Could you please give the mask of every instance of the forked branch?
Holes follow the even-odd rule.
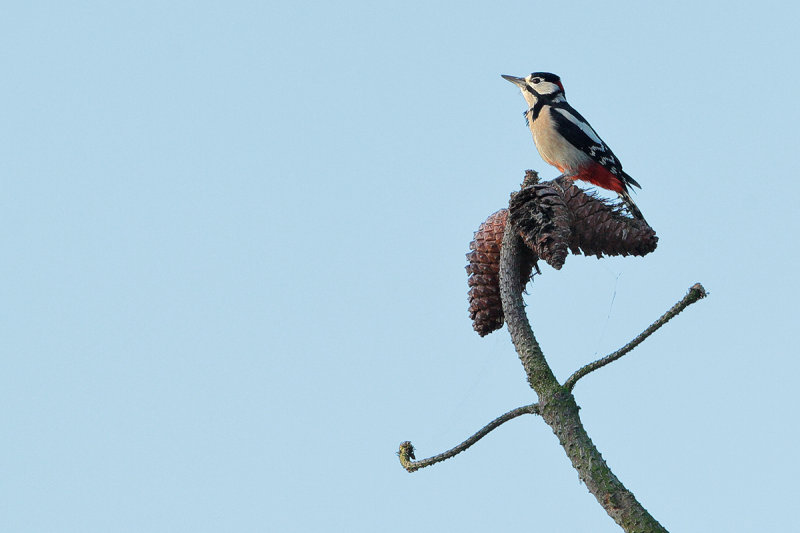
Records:
[[[526,313],[522,292],[540,258],[558,270],[564,263],[568,251],[601,257],[608,255],[645,255],[655,250],[658,240],[653,229],[644,222],[627,217],[616,207],[597,197],[585,193],[564,177],[540,184],[534,171],[528,171],[521,191],[512,195],[508,210],[500,210],[489,217],[476,233],[468,255],[470,314],[475,329],[482,337],[500,328],[505,322],[530,384],[538,396],[537,403],[515,409],[497,418],[459,445],[439,455],[416,461],[412,444],[407,441],[401,444],[398,454],[402,466],[410,472],[441,462],[467,449],[500,425],[523,414],[539,414],[553,430],[581,480],[610,516],[627,532],[666,532],[612,472],[587,434],[579,416],[579,409],[572,392],[577,381],[586,375],[624,356],[688,306],[707,296],[701,284],[693,285],[686,296],[639,335],[617,351],[578,370],[562,385],[556,379],[535,337]]]
[[[519,279],[520,260],[524,246],[516,228],[510,222],[505,229],[502,245],[500,264],[500,289],[505,319],[514,344],[531,385],[539,397],[539,407],[542,418],[553,430],[580,478],[611,518],[627,532],[666,532],[665,528],[637,501],[635,497],[612,472],[586,432],[579,415],[579,409],[572,394],[556,380],[535,338],[526,314],[522,297],[523,286]]]

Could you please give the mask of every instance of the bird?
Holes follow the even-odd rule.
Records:
[[[504,79],[518,86],[529,107],[524,114],[538,152],[547,163],[559,169],[567,178],[581,180],[617,193],[633,216],[646,223],[645,219],[629,194],[629,186],[641,187],[637,181],[623,171],[620,161],[583,116],[574,109],[566,100],[564,88],[559,76],[548,72],[535,72],[523,78],[507,75],[501,75]]]

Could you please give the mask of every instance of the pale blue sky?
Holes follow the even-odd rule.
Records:
[[[558,378],[625,343],[701,280],[711,294],[621,361],[581,381],[575,391],[587,429],[616,474],[666,527],[674,531],[784,531],[796,526],[797,352],[797,178],[798,10],[784,2],[500,2],[353,2],[327,3],[201,2],[26,2],[6,6],[0,24],[0,177],[0,301],[0,427],[0,529],[11,532],[336,531],[619,531],[583,486],[548,427],[533,416],[512,421],[454,460],[408,475],[396,461],[397,444],[410,438],[422,458],[449,448],[498,415],[533,399],[505,329],[480,340],[467,319],[465,257],[473,230],[517,188],[527,167],[556,176],[538,157],[523,122],[523,98],[499,74],[560,73],[570,101],[593,125],[643,187],[635,199],[661,239],[649,257],[602,260],[570,256],[561,272],[545,266],[526,296],[534,328]]]

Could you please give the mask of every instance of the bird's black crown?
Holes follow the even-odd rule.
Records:
[[[558,84],[560,81],[560,77],[552,73],[546,72],[535,72],[531,74],[531,77],[536,77],[540,78],[544,81],[546,81]]]

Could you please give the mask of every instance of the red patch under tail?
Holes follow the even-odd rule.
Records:
[[[596,186],[619,193],[627,190],[624,182],[601,165],[597,164],[593,164],[579,171],[572,176],[575,179],[586,181]]]

